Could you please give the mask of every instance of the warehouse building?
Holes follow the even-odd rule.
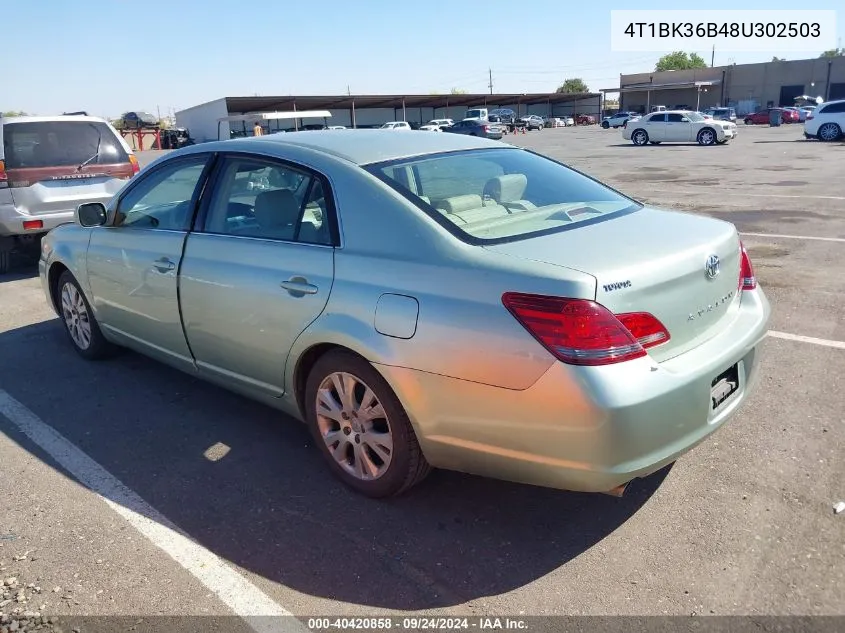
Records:
[[[669,108],[679,107],[700,110],[712,106],[734,107],[740,116],[768,107],[793,106],[795,97],[803,96],[820,97],[824,100],[845,99],[845,57],[834,57],[711,67],[700,69],[620,75],[620,87],[601,90],[604,94],[619,93],[620,110],[647,112],[655,105],[663,105]]]
[[[315,125],[335,125],[355,128],[380,126],[387,121],[405,121],[422,124],[434,119],[462,119],[469,108],[477,107],[496,108],[510,108],[520,116],[531,114],[557,117],[591,115],[599,119],[601,96],[597,93],[571,94],[542,93],[538,94],[487,94],[288,96],[225,97],[176,112],[176,126],[186,128],[197,142],[202,142],[250,134],[254,123],[247,115],[280,112],[305,111],[328,111],[330,118],[316,117],[298,119],[263,117],[266,132],[287,131]]]

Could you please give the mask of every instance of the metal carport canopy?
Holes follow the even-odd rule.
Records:
[[[443,108],[449,106],[482,106],[486,104],[505,105],[516,103],[529,105],[545,103],[555,104],[600,97],[599,93],[504,93],[498,94],[477,93],[471,94],[415,95],[353,95],[226,97],[227,112],[245,114],[250,112],[307,109],[395,108],[418,108],[422,107]]]

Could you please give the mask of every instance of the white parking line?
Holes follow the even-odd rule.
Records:
[[[172,523],[100,465],[4,390],[0,389],[0,413],[83,484],[90,489],[154,545],[165,552],[218,597],[228,607],[258,633],[302,632],[306,630],[294,617],[287,611],[213,553],[190,539]]]
[[[833,348],[845,350],[845,341],[840,341],[830,340],[811,337],[775,331],[768,331],[766,335],[776,338],[787,340],[814,344]]]
[[[832,242],[845,243],[845,238],[822,237],[812,236],[803,236],[780,234],[754,233],[748,233],[742,232],[742,235],[752,236],[754,237],[791,239],[806,240],[825,241]]]

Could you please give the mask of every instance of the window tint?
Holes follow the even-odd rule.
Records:
[[[465,151],[367,166],[368,170],[416,202],[420,208],[454,230],[457,235],[472,242],[483,242],[513,239],[576,226],[579,222],[607,218],[619,212],[640,208],[638,204],[591,179],[547,158],[519,149],[494,149]],[[411,171],[414,178],[401,177]]]
[[[845,112],[845,102],[841,102],[839,103],[833,103],[829,105],[825,106],[825,107],[820,113],[828,114],[835,113],[841,113]]]
[[[114,226],[133,228],[153,228],[165,230],[186,230],[191,216],[193,198],[207,160],[207,156],[199,156],[188,159],[175,161],[152,172],[144,177],[120,200]]]
[[[684,116],[679,113],[671,113],[667,115],[668,121],[669,122],[682,122],[684,117]]]
[[[665,122],[665,115],[662,113],[658,113],[656,114],[652,114],[648,119],[649,123],[654,123]]]
[[[6,124],[3,129],[3,142],[5,159],[7,168],[76,166],[91,159],[89,164],[115,164],[128,162],[128,156],[115,134],[106,123],[92,121],[38,121],[34,122],[19,122]]]
[[[223,165],[205,223],[205,230],[212,233],[330,245],[332,241],[325,192],[319,179],[283,164],[260,159],[230,158]]]

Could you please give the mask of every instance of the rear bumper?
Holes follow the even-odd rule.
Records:
[[[770,305],[761,290],[745,293],[734,321],[707,343],[659,365],[648,357],[605,367],[572,367],[556,362],[534,385],[523,391],[503,389],[407,369],[377,365],[405,406],[427,459],[433,466],[534,485],[589,492],[602,492],[651,473],[670,463],[707,438],[735,414],[754,389],[759,373],[760,347],[770,317]],[[716,411],[711,411],[710,392],[713,379],[734,364],[738,364],[739,387]]]
[[[35,235],[43,234],[62,224],[74,222],[74,210],[66,210],[54,213],[48,213],[33,215],[21,212],[16,205],[9,189],[0,189],[0,236],[12,236]],[[37,228],[26,229],[23,222],[40,221],[41,225]]]

